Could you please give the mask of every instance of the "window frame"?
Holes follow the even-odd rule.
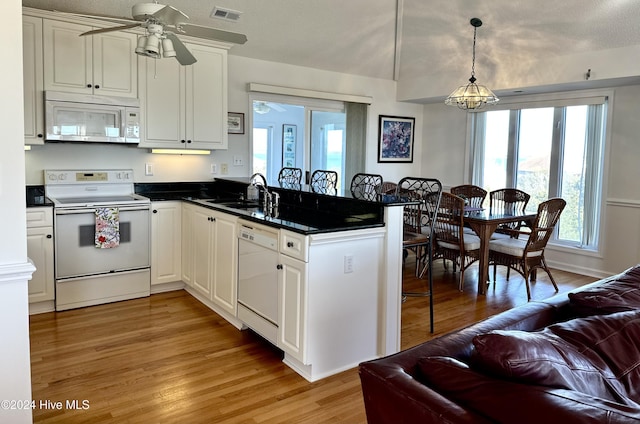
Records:
[[[603,136],[602,155],[602,171],[600,187],[601,191],[598,201],[597,227],[599,232],[597,242],[590,246],[583,246],[570,242],[557,239],[556,233],[549,242],[550,249],[588,256],[602,257],[602,251],[606,237],[606,214],[608,181],[614,98],[614,90],[585,90],[580,91],[530,95],[521,95],[503,98],[499,104],[489,109],[484,109],[477,111],[470,111],[467,115],[467,139],[465,155],[464,174],[465,181],[477,182],[482,180],[482,168],[474,168],[474,152],[477,132],[484,132],[484,127],[478,124],[475,114],[495,110],[510,110],[512,114],[521,109],[531,108],[569,106],[587,104],[595,98],[604,98]],[[517,152],[512,152],[513,147],[510,142],[508,155],[509,161],[515,161]],[[507,165],[507,173],[515,171],[515,164],[511,163]],[[510,115],[510,132],[514,130],[514,121]],[[551,152],[562,158],[562,151]],[[478,154],[484,156],[484,152]]]

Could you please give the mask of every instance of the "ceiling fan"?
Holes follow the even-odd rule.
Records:
[[[254,101],[253,105],[253,109],[256,113],[261,114],[265,114],[272,110],[272,109],[277,111],[282,112],[286,111],[286,109],[276,103],[263,101]]]
[[[86,17],[95,18],[111,22],[124,24],[119,26],[88,31],[80,35],[89,35],[123,30],[140,27],[145,29],[145,35],[139,37],[135,53],[153,58],[168,57],[175,57],[181,65],[190,65],[198,61],[176,35],[178,33],[194,37],[240,44],[244,44],[247,40],[246,35],[188,23],[188,16],[181,11],[171,6],[155,3],[137,3],[132,8],[132,14],[133,20],[129,19],[108,16],[94,15],[81,15]]]

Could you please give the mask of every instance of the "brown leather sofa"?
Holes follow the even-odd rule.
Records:
[[[362,363],[359,369],[368,423],[475,423],[640,423],[640,265],[615,276],[592,283],[566,294],[561,294],[544,301],[534,301],[499,314],[461,330],[438,338],[390,356]]]

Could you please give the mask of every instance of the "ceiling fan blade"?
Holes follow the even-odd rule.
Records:
[[[182,65],[190,65],[198,61],[182,42],[175,34],[169,32],[165,32],[165,36],[170,39],[173,44],[174,49],[176,53],[176,58],[178,62]]]
[[[82,33],[80,36],[83,36],[96,34],[109,32],[118,31],[124,30],[140,26],[139,22],[136,23],[120,26],[115,27],[103,28],[93,30]]]
[[[63,12],[55,11],[66,15],[75,16],[85,18],[95,19],[103,21],[111,22],[119,24],[129,24],[135,22],[139,22],[130,18],[118,17],[96,14],[85,14],[69,12]]]
[[[180,23],[184,22],[189,19],[188,16],[181,11],[171,6],[167,5],[161,9],[151,15],[159,21],[167,25],[176,25]]]
[[[185,35],[206,39],[228,42],[236,44],[243,44],[247,42],[247,37],[243,34],[226,31],[208,27],[185,23],[181,23],[179,27]]]

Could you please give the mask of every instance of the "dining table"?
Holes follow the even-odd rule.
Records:
[[[489,242],[493,234],[500,224],[518,222],[524,222],[525,225],[531,226],[537,215],[536,213],[524,212],[506,212],[502,210],[495,210],[480,208],[465,208],[464,219],[464,223],[470,227],[480,238],[479,266],[478,271],[478,294],[485,294],[485,291],[489,276]]]

